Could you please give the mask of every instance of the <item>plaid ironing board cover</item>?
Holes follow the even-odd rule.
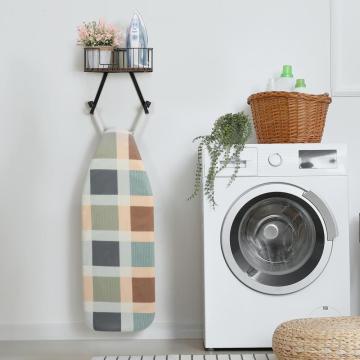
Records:
[[[133,136],[127,132],[113,132],[105,132],[91,161],[84,188],[82,203],[82,231],[84,303],[87,324],[94,330],[103,331],[119,331],[123,332],[138,331],[148,327],[154,319],[155,311],[154,235],[153,197],[149,181]]]

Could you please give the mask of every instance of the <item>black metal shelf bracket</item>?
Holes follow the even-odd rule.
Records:
[[[134,73],[133,72],[129,72],[130,76],[135,88],[140,101],[143,107],[145,114],[148,114],[149,112],[148,108],[150,107],[151,103],[150,101],[145,101],[138,84]]]
[[[90,114],[94,114],[95,109],[97,105],[99,99],[104,86],[105,82],[107,78],[108,74],[107,72],[104,72],[98,89],[95,97],[94,101],[89,101],[88,104],[90,106],[91,110],[90,109]]]
[[[132,81],[140,101],[144,110],[145,114],[149,114],[149,110],[148,110],[152,102],[144,100],[141,90],[136,79],[135,74],[134,72],[129,72]],[[104,72],[98,89],[94,100],[93,101],[89,101],[88,104],[90,108],[90,114],[94,114],[97,104],[103,89],[106,80],[108,75],[108,72]]]

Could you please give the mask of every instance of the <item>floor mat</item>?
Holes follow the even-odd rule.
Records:
[[[118,356],[114,355],[110,356],[97,356],[92,358],[92,360],[277,360],[276,356],[272,353],[250,353],[246,352],[242,353],[238,353],[224,354],[182,354],[160,355],[155,355],[133,356],[135,355],[127,356]]]

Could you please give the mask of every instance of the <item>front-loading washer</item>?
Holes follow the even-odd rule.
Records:
[[[203,206],[204,274],[205,329],[204,334],[205,348],[270,348],[273,331],[281,322],[296,318],[342,315],[350,315],[350,291],[347,178],[346,173],[346,146],[335,144],[262,144],[246,146],[240,156],[241,164],[236,180],[231,186],[227,186],[234,169],[233,163],[217,175],[215,182],[215,193],[218,205],[213,210],[204,197]],[[208,171],[209,158],[204,154],[204,177]]]

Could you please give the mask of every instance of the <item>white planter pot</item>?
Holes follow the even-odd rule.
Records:
[[[96,47],[92,48],[88,48],[86,51],[86,68],[90,68],[94,69],[101,68],[108,68],[112,66],[113,62],[113,48],[111,47]]]
[[[111,48],[100,48],[100,68],[107,68],[112,66],[113,64],[113,49]]]

